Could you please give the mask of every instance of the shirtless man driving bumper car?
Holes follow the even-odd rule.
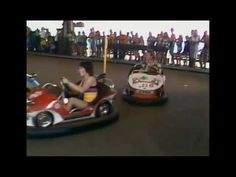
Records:
[[[145,60],[145,63],[142,63],[142,68],[136,71],[141,72],[151,72],[152,69],[153,71],[153,69],[157,71],[158,71],[158,73],[162,74],[161,65],[157,63],[157,59],[155,54],[154,51],[147,51],[144,56]]]

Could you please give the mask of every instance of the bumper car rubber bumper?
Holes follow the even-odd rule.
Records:
[[[151,99],[142,99],[136,98],[128,94],[127,89],[124,89],[122,94],[122,98],[129,103],[135,104],[143,106],[159,105],[161,105],[167,102],[168,98],[167,94],[164,94],[161,98],[157,99],[149,100]]]
[[[119,117],[119,113],[115,110],[113,110],[113,112],[103,117],[96,117],[87,119],[79,120],[69,123],[64,124],[59,126],[52,126],[45,128],[31,128],[27,127],[27,137],[30,138],[41,138],[52,136],[58,136],[63,135],[69,133],[81,131],[92,128],[95,128],[103,125],[107,123],[110,123],[118,119]]]

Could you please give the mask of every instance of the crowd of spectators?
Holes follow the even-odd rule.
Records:
[[[184,60],[184,65],[188,65],[190,67],[196,67],[195,62],[198,61],[201,68],[206,68],[206,63],[209,62],[209,36],[206,30],[201,38],[197,30],[192,30],[190,36],[185,36],[185,41],[183,35],[176,36],[172,27],[169,34],[166,32],[161,32],[155,36],[150,31],[147,40],[147,45],[144,44],[143,36],[132,31],[125,34],[120,30],[118,34],[110,29],[110,33],[107,35],[108,43],[108,58],[124,60],[128,55],[128,60],[132,59],[138,61],[143,60],[143,55],[145,51],[150,49],[156,52],[158,62],[162,64],[170,64],[181,65],[181,60]],[[27,51],[32,51],[50,53],[63,54],[76,55],[82,57],[90,56],[91,57],[102,58],[104,53],[105,32],[100,33],[100,31],[93,28],[90,29],[90,32],[87,37],[84,31],[79,31],[77,35],[73,32],[68,38],[63,37],[62,30],[58,28],[56,35],[52,36],[48,29],[42,27],[40,31],[39,29],[33,31],[27,26]],[[199,51],[199,44],[201,43],[205,44],[203,48]],[[167,55],[169,51],[171,58],[171,60]],[[175,48],[177,48],[177,52],[174,54]]]

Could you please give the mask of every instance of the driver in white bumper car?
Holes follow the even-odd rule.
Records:
[[[162,73],[161,65],[157,62],[157,60],[155,52],[150,50],[151,51],[147,51],[144,56],[145,60],[144,64],[143,62],[142,65],[143,67],[137,71],[141,72],[151,72],[149,71],[154,70],[158,71],[159,74],[163,74]]]

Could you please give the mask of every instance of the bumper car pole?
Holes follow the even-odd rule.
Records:
[[[106,70],[107,58],[107,48],[108,46],[107,35],[105,35],[105,39],[104,50],[104,54],[103,67],[103,73],[106,74]]]

